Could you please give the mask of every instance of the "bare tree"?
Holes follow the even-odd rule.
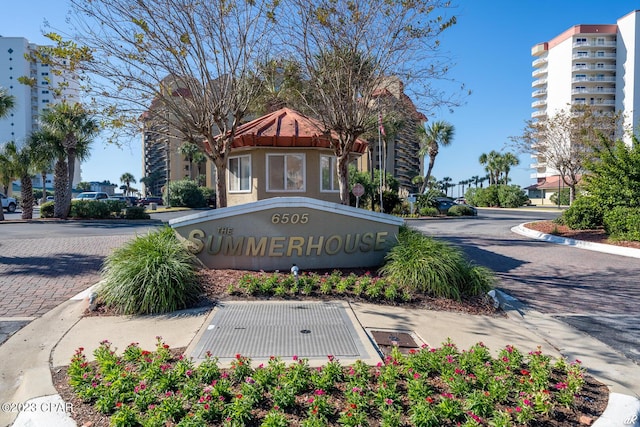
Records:
[[[520,150],[536,154],[540,162],[557,171],[565,185],[570,189],[570,202],[574,202],[576,195],[576,188],[580,181],[581,177],[587,170],[586,163],[593,155],[596,147],[600,146],[602,140],[615,140],[617,131],[622,128],[622,116],[618,114],[598,111],[587,105],[576,105],[567,110],[561,110],[541,120],[532,120],[527,123],[522,136],[510,138]]]
[[[102,105],[112,124],[117,126],[136,125],[138,117],[162,123],[183,140],[197,145],[216,166],[218,207],[226,206],[226,164],[236,128],[244,116],[257,88],[248,77],[261,53],[263,39],[273,18],[274,6],[269,0],[246,1],[192,0],[107,0],[97,1],[71,0],[77,44],[64,41],[59,35],[51,34],[51,38],[58,43],[56,48],[42,51],[44,57],[62,58],[71,66],[86,70],[91,81],[87,86],[95,95],[95,101],[106,100],[108,105]]]
[[[435,79],[444,78],[448,70],[447,62],[441,61],[438,51],[440,34],[456,22],[456,18],[435,15],[449,7],[449,1],[421,0],[411,2],[368,0],[336,1],[330,0],[290,0],[284,5],[290,7],[284,14],[289,31],[284,31],[288,48],[296,52],[311,89],[303,94],[304,102],[322,124],[324,133],[335,132],[337,138],[332,147],[336,156],[341,200],[346,205],[349,201],[348,168],[351,153],[357,138],[377,125],[377,95],[389,85],[391,76],[406,84],[412,84],[415,93],[425,102],[424,106],[453,105],[453,100],[431,86]]]

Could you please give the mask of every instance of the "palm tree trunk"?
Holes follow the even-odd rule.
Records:
[[[424,194],[425,190],[430,178],[432,170],[434,166],[435,158],[435,156],[430,156],[430,159],[427,171],[423,182],[421,187],[420,194]]]
[[[56,161],[54,169],[55,180],[54,183],[54,217],[59,218],[66,219],[68,215],[70,206],[70,199],[68,203],[66,200],[68,173],[66,159],[61,158]]]
[[[32,219],[33,215],[33,209],[34,201],[33,192],[33,188],[31,176],[27,174],[21,178],[21,185],[22,207],[22,219]]]
[[[45,203],[46,201],[47,196],[46,191],[46,175],[47,175],[45,171],[44,170],[41,174],[42,184],[42,193],[41,204]]]

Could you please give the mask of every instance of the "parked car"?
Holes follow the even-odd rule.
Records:
[[[107,193],[103,192],[82,192],[75,197],[74,200],[104,200],[109,199],[109,195]]]
[[[121,201],[126,203],[126,206],[133,206],[131,202],[129,197],[124,196],[120,195],[111,195],[108,200],[116,200]]]
[[[8,212],[15,212],[15,211],[17,207],[17,202],[15,198],[6,196],[2,193],[0,193],[0,197],[3,210],[4,209]]]
[[[47,196],[46,198],[46,202],[53,202],[54,200],[54,196]]]
[[[155,203],[158,205],[163,205],[163,201],[162,197],[150,196],[149,196],[139,200],[138,205],[141,206],[147,206],[151,203]]]

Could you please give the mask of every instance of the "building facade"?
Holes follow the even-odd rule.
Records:
[[[39,128],[38,120],[41,114],[48,109],[50,104],[64,100],[73,102],[78,100],[79,88],[74,78],[65,72],[61,74],[52,72],[51,67],[35,59],[31,60],[26,58],[33,58],[32,54],[39,46],[21,37],[0,37],[0,87],[6,90],[7,94],[14,96],[15,106],[8,116],[0,121],[0,144],[14,140],[19,145],[24,144],[30,134]],[[78,161],[75,168],[74,187],[81,179],[81,169]],[[42,187],[41,176],[36,176],[33,181],[33,186],[37,188]],[[31,79],[35,84],[31,85],[22,84],[19,79],[23,77]],[[52,176],[48,174],[46,184],[47,188],[53,188]]]
[[[598,111],[624,114],[624,129],[634,129],[638,126],[640,118],[640,28],[638,24],[640,10],[635,10],[622,17],[614,24],[590,25],[575,25],[549,41],[537,44],[532,48],[533,66],[532,118],[538,120],[553,116],[558,111],[567,110],[569,106],[588,105]],[[534,155],[531,167],[534,171],[531,175],[541,186],[550,177],[559,175],[557,171],[547,166],[544,159]]]
[[[417,128],[424,125],[427,120],[426,116],[417,110],[416,106],[405,93],[403,84],[397,77],[391,77],[386,79],[381,88],[376,91],[376,102],[381,115],[381,126],[378,137],[370,139],[368,155],[362,156],[360,166],[362,170],[369,170],[384,169],[385,173],[389,173],[398,181],[402,195],[417,191],[419,187],[411,182],[415,177],[424,175],[424,157],[419,156],[420,144],[417,134]],[[383,127],[390,120],[394,122],[392,126]]]

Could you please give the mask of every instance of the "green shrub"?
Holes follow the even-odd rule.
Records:
[[[568,209],[562,215],[564,223],[571,229],[595,229],[601,227],[603,224],[603,209],[599,200],[591,196],[583,196],[576,199]]]
[[[484,190],[481,188],[473,187],[469,187],[466,191],[464,196],[467,203],[468,204],[474,206],[479,206],[478,201],[478,195],[481,190]]]
[[[487,269],[475,266],[470,263],[459,249],[441,241],[433,239],[407,227],[402,227],[398,236],[398,244],[391,249],[385,258],[386,264],[379,270],[387,280],[411,291],[420,292],[434,296],[459,300],[463,297],[476,295],[487,292],[491,288],[494,281],[492,273]]]
[[[53,218],[54,216],[54,203],[52,200],[51,202],[47,202],[43,203],[40,207],[40,217],[43,218]]]
[[[619,206],[605,213],[603,219],[604,226],[607,233],[612,239],[623,240],[640,241],[640,208],[632,208]]]
[[[103,279],[98,291],[99,299],[122,314],[143,314],[164,313],[186,308],[196,302],[203,291],[197,277],[195,259],[182,245],[171,228],[166,227],[131,241],[108,256],[102,270]]]
[[[196,181],[185,179],[186,180],[172,181],[169,185],[169,196],[167,202],[168,205],[172,207],[181,207],[198,208],[207,206],[207,201],[197,184]]]
[[[104,200],[100,202],[106,204],[110,214],[110,216],[115,217],[121,217],[124,209],[127,207],[127,203],[122,200]]]
[[[522,206],[528,201],[528,197],[519,185],[499,185],[498,188],[498,194],[499,206],[506,208],[514,208]]]
[[[474,212],[471,207],[463,205],[454,205],[448,210],[447,215],[452,216],[473,216]]]
[[[150,219],[150,215],[146,212],[144,207],[140,206],[133,206],[125,209],[125,218],[128,219]]]
[[[419,212],[421,216],[429,216],[431,217],[438,216],[439,213],[436,207],[423,207],[421,208],[420,208]]]
[[[199,187],[199,189],[202,194],[204,199],[207,204],[215,204],[216,196],[216,192],[214,189],[207,187],[202,187],[203,186]]]
[[[478,189],[475,195],[475,206],[490,207],[500,206],[499,194],[498,193],[498,186],[493,185],[485,188]]]
[[[566,206],[570,204],[570,189],[568,188],[562,188],[559,194],[560,204],[560,205],[564,205]],[[558,205],[558,191],[550,196],[550,201],[554,204]]]
[[[74,218],[82,218],[105,219],[111,217],[111,210],[109,205],[105,202],[93,200],[71,200],[71,207],[69,217]]]

